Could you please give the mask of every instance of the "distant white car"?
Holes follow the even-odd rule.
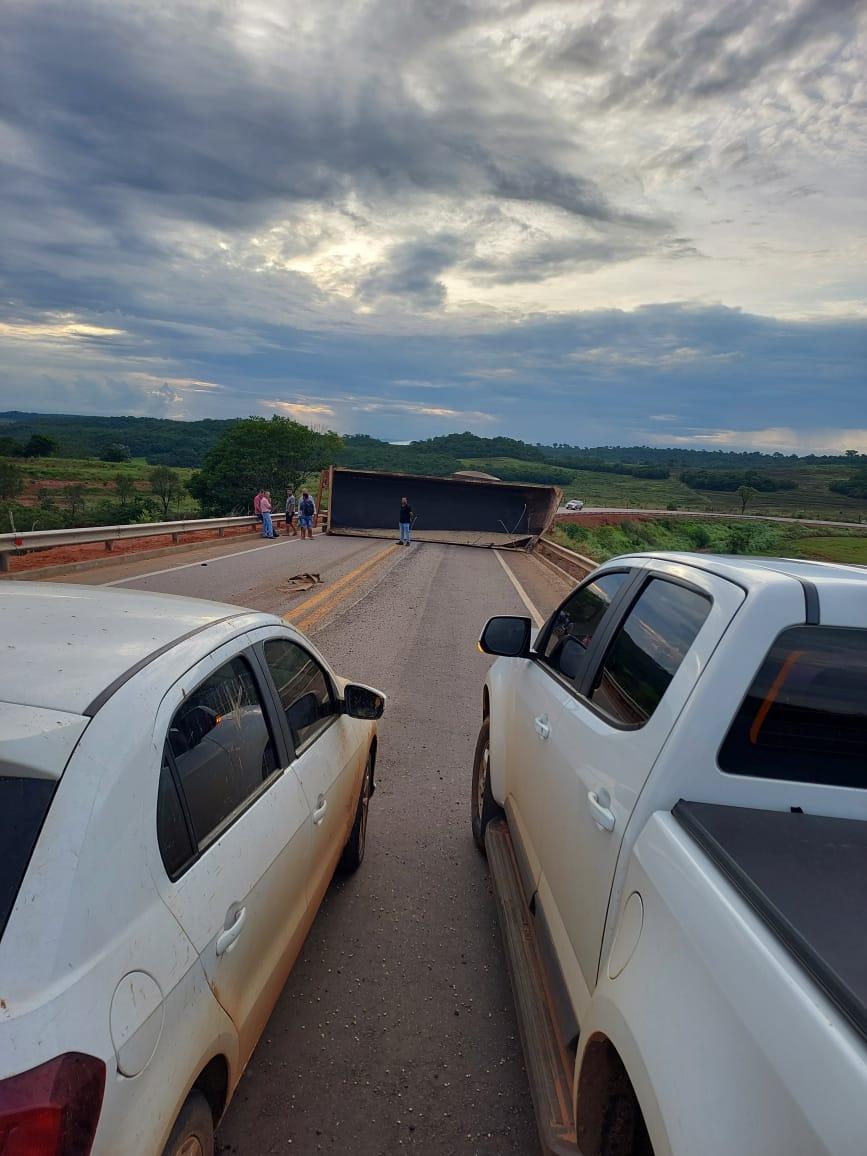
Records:
[[[579,511],[583,509],[584,505],[583,501],[576,499],[572,499],[567,502],[565,508],[566,510],[575,511]]]
[[[73,586],[9,582],[0,586],[3,628],[0,703],[0,1153],[47,1156],[212,1156],[215,1130],[286,980],[338,863],[354,870],[363,859],[383,695],[340,679],[304,637],[271,615],[196,600]]]

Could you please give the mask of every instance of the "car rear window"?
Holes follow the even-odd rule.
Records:
[[[867,789],[867,629],[802,626],[788,629],[777,638],[742,703],[719,752],[719,766],[725,773]]]
[[[41,828],[49,808],[56,782],[48,779],[4,776],[0,766],[0,934],[1,938],[16,899]]]

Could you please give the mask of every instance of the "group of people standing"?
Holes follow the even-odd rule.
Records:
[[[286,531],[294,536],[299,536],[312,539],[316,512],[315,504],[307,490],[303,490],[300,502],[296,498],[294,491],[290,488],[287,494],[285,507]],[[272,513],[273,509],[270,492],[261,488],[254,497],[253,504],[255,515],[262,526],[261,537],[272,539],[279,536],[273,525]],[[407,497],[403,497],[400,504],[399,521],[400,545],[410,545],[412,526],[416,519]]]
[[[312,539],[316,512],[315,505],[308,491],[304,489],[299,503],[291,487],[287,493],[285,509],[286,519],[286,530],[294,536],[299,536]],[[254,513],[262,526],[261,537],[275,539],[279,535],[274,527],[272,517],[273,509],[270,492],[261,488],[253,498]]]

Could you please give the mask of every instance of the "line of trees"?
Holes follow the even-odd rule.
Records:
[[[737,471],[712,471],[700,469],[696,470],[683,470],[680,476],[683,483],[693,489],[729,492],[737,492],[743,487],[748,487],[757,492],[762,493],[797,489],[797,483],[784,477],[776,477],[753,470]]]

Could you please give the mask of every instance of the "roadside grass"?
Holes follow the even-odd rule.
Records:
[[[117,474],[131,477],[136,482],[147,486],[149,473],[154,467],[142,458],[125,462],[113,463],[90,459],[72,459],[59,458],[15,459],[29,481],[39,482],[43,481],[84,484],[87,488],[102,489],[112,485]],[[185,483],[194,471],[189,468],[173,468],[175,472]]]
[[[669,479],[640,479],[632,476],[577,469],[570,471],[574,480],[561,485],[565,499],[578,498],[591,506],[661,509],[670,508],[740,514],[742,505],[736,492],[695,490],[680,481],[680,469],[674,466]],[[852,471],[844,466],[791,464],[763,467],[762,472],[796,483],[797,489],[753,494],[748,503],[745,513],[849,521],[867,521],[867,502],[834,493],[829,488],[831,483],[848,477]],[[522,468],[538,468],[539,463],[529,463],[510,458],[462,459],[464,468],[481,470],[506,479],[508,474],[518,475]]]
[[[805,537],[796,543],[796,556],[836,562],[867,565],[867,536],[855,534],[848,535],[830,534],[826,536]]]
[[[83,488],[82,505],[74,520],[74,525],[103,524],[109,521],[128,522],[136,509],[151,500],[154,510],[161,508],[151,492],[149,474],[153,467],[144,458],[118,463],[103,462],[95,459],[56,458],[15,459],[24,474],[25,488],[19,501],[5,506],[0,515],[0,533],[8,532],[12,524],[21,531],[59,528],[72,523],[68,499],[63,492],[66,485],[77,485]],[[199,504],[185,489],[179,501],[172,503],[169,518],[197,517],[200,513]],[[122,507],[116,485],[118,475],[130,479],[134,486],[135,500]],[[175,472],[184,484],[194,471],[190,468],[176,468]],[[153,521],[163,516],[154,512]]]
[[[649,550],[709,552],[750,556],[790,557],[845,562],[867,563],[867,532],[822,533],[816,529],[762,522],[714,520],[659,519],[649,520],[626,519],[613,525],[585,526],[575,523],[562,523],[555,526],[550,536],[554,541],[601,562],[619,554]]]

